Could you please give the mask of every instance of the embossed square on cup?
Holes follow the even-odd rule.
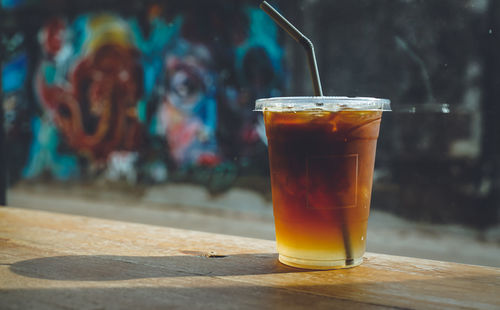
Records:
[[[343,155],[313,156],[307,156],[306,168],[307,208],[323,209],[344,208],[351,208],[356,206],[357,193],[358,165],[358,154],[345,154]],[[332,179],[337,180],[334,187],[328,186],[332,183]]]

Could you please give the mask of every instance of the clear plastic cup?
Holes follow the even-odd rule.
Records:
[[[311,269],[325,269],[346,268],[359,265],[365,252],[367,223],[369,214],[376,146],[382,113],[390,109],[390,101],[386,99],[355,97],[278,97],[256,100],[256,111],[263,111],[267,136],[277,245],[280,261],[286,265]]]

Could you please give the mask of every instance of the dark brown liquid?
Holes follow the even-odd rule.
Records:
[[[369,213],[375,153],[382,112],[376,111],[349,111],[329,112],[325,111],[279,112],[264,111],[264,116],[269,147],[269,154],[277,244],[280,255],[291,259],[319,261],[318,266],[323,261],[343,261],[351,259],[360,260],[365,250],[367,221]]]

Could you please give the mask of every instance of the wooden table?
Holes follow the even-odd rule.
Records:
[[[0,209],[0,309],[172,309],[321,309],[325,308],[358,309],[448,309],[467,308],[500,309],[500,269],[378,254],[367,253],[363,265],[352,269],[325,271],[306,271],[287,267],[278,263],[274,242],[261,240],[74,216],[4,207]]]

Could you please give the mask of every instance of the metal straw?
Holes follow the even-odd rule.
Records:
[[[315,96],[323,96],[322,88],[317,64],[315,56],[314,47],[311,41],[305,36],[294,26],[284,17],[269,4],[265,0],[260,4],[260,8],[266,12],[274,21],[301,45],[305,50],[307,55],[308,63],[310,71],[313,84],[314,92]]]
[[[305,36],[283,16],[264,0],[260,5],[260,8],[266,12],[274,21],[301,45],[302,45],[306,52],[313,85],[315,96],[323,96],[322,88],[320,80],[319,72],[315,56],[314,49],[312,42]],[[346,265],[353,265],[353,258],[351,245],[349,235],[345,221],[345,216],[342,209],[339,209],[340,215],[342,234],[346,258]]]

